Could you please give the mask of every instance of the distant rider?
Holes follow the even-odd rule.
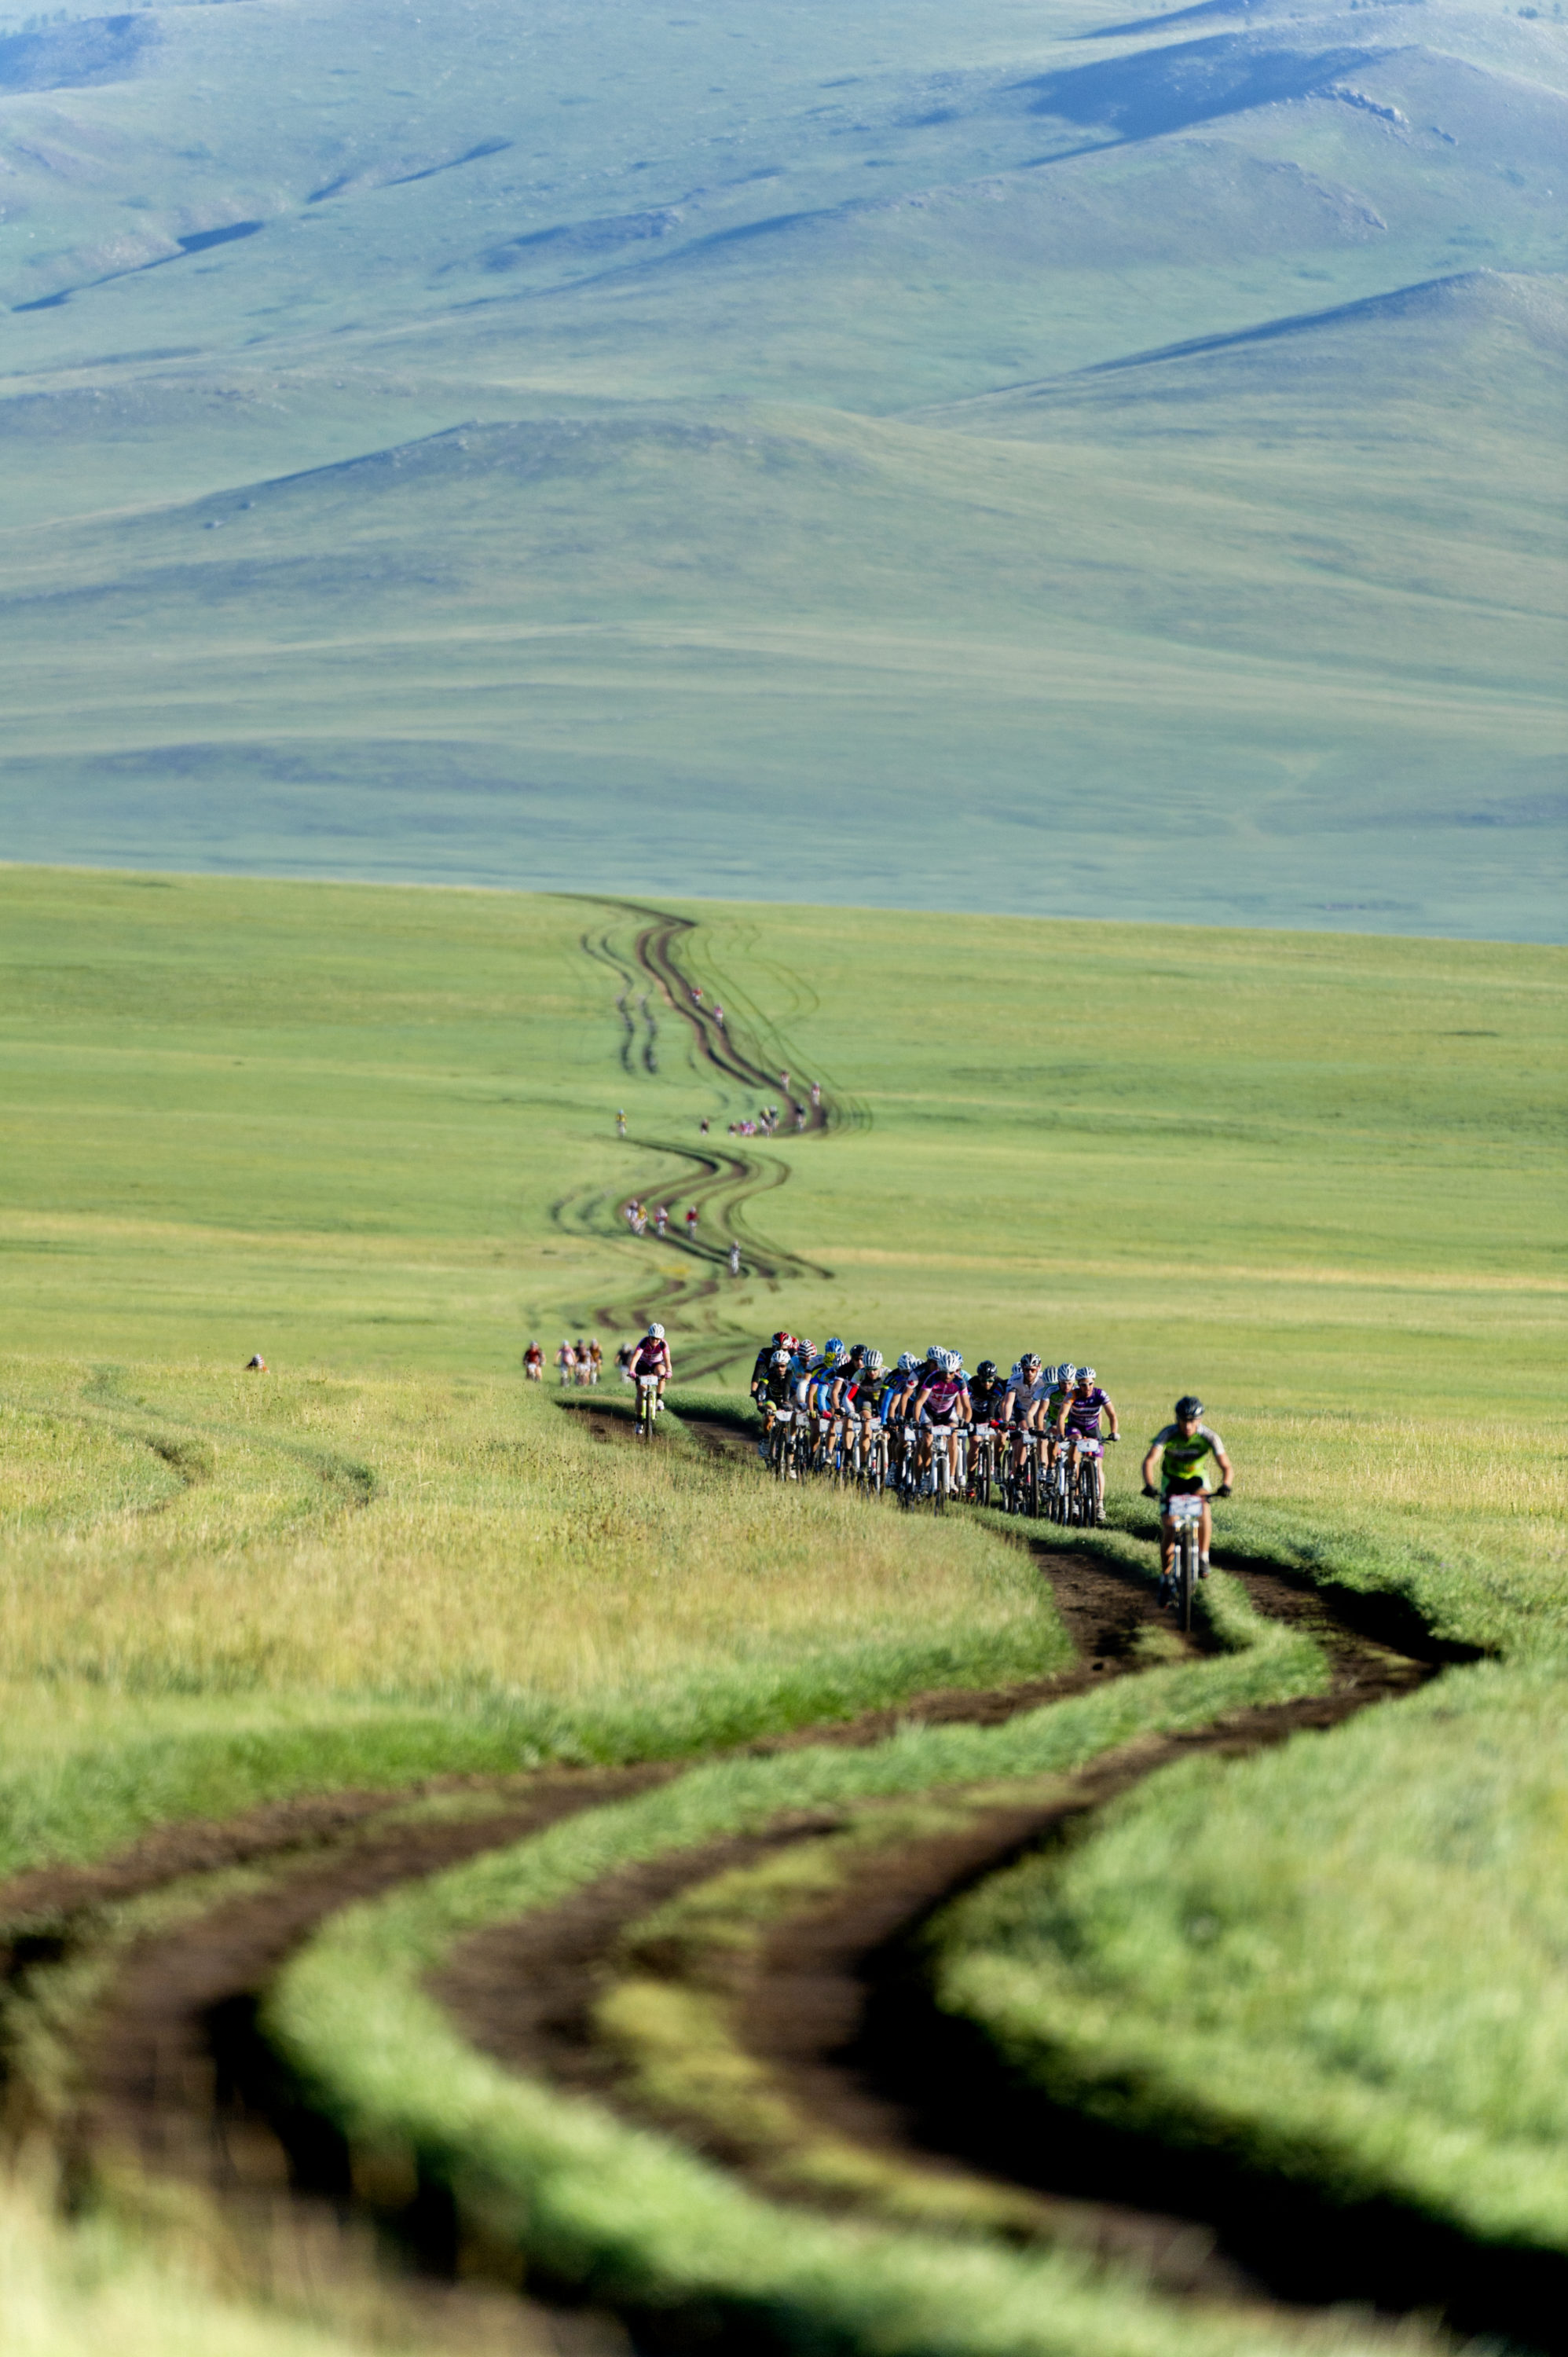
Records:
[[[659,1407],[662,1406],[665,1387],[672,1373],[672,1364],[662,1325],[653,1322],[638,1346],[632,1359],[630,1372],[634,1382],[651,1376],[657,1378]]]

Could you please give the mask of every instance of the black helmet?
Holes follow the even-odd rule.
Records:
[[[987,1359],[981,1361],[976,1370],[976,1380],[983,1383],[994,1383],[998,1377],[998,1370],[995,1362]]]
[[[1175,1414],[1178,1422],[1200,1418],[1204,1413],[1204,1404],[1195,1395],[1187,1394],[1179,1398],[1176,1404]]]

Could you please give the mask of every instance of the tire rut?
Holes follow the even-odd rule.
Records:
[[[755,1347],[746,1334],[725,1325],[716,1312],[739,1282],[757,1280],[774,1291],[785,1281],[831,1279],[833,1272],[758,1234],[747,1213],[758,1199],[788,1183],[790,1163],[746,1140],[698,1146],[641,1129],[625,1141],[640,1153],[685,1166],[682,1191],[701,1213],[696,1238],[679,1232],[644,1241],[664,1260],[634,1292],[574,1310],[572,1322],[618,1329],[659,1318],[682,1337],[681,1374],[684,1380],[707,1380]],[[782,1071],[766,1068],[746,1026],[722,1020],[680,964],[679,944],[698,930],[697,921],[632,901],[589,899],[589,905],[612,912],[613,922],[586,929],[580,938],[584,953],[610,971],[618,984],[615,1005],[622,1030],[618,1060],[628,1077],[660,1075],[660,1008],[681,1025],[691,1068],[756,1100],[784,1091],[787,1120],[800,1116],[802,1135],[865,1124],[864,1112],[823,1090],[819,1103],[783,1088]],[[666,1175],[616,1190],[603,1186],[579,1190],[551,1206],[553,1223],[565,1232],[601,1239],[622,1234],[626,1207],[632,1200],[671,1190]],[[741,1279],[727,1273],[732,1244],[742,1250]]]
[[[81,2089],[67,2143],[79,2178],[107,2154],[133,2154],[146,2172],[197,2181],[232,2213],[266,2216],[270,2248],[286,2214],[294,2234],[318,2242],[328,2216],[338,2258],[372,2218],[415,2278],[411,2300],[474,2276],[505,2278],[505,2255],[475,2249],[442,2186],[374,2181],[281,2073],[253,2027],[262,1993],[295,1947],[338,1909],[682,1771],[671,1763],[617,1770],[552,1771],[457,1789],[491,1792],[494,1813],[453,1823],[376,1823],[414,1795],[349,1794],[256,1812],[226,1826],[168,1828],[105,1867],[32,1874],[0,1889],[0,1922],[33,1924],[14,1944],[14,1971],[70,1955],[71,1920],[188,1874],[267,1857],[293,1864],[276,1888],[223,1903],[197,1923],[139,1942],[118,1970],[80,2050]],[[1170,2202],[1165,2170],[1039,2169],[1038,2106],[1019,2121],[992,2056],[949,2053],[911,1959],[920,1926],[955,1893],[1033,1846],[1073,1837],[1111,1800],[1165,1762],[1201,1749],[1240,1757],[1306,1727],[1326,1727],[1434,1674],[1435,1663],[1402,1656],[1348,1628],[1296,1579],[1253,1569],[1244,1576],[1258,1608],[1311,1629],[1332,1646],[1335,1682],[1326,1695],[1233,1714],[1194,1734],[1144,1738],[1085,1771],[1050,1805],[997,1809],[967,1834],[914,1845],[859,1873],[848,1898],[787,1922],[766,1942],[741,2020],[742,2043],[814,2122],[915,2169],[968,2175],[1036,2201],[1042,2234],[1142,2268],[1166,2292],[1295,2316],[1362,2293],[1287,2279],[1223,2201]],[[465,1942],[442,1975],[438,1990],[474,2041],[503,2061],[641,2114],[592,2035],[588,2015],[627,1927],[662,1898],[762,1849],[820,1834],[831,1821],[817,1813],[737,1842],[613,1876],[559,1908]],[[757,1754],[824,1741],[871,1744],[906,1720],[993,1723],[1143,1666],[1150,1626],[1165,1627],[1144,1578],[1092,1558],[1037,1550],[1077,1652],[1068,1670],[998,1690],[930,1693],[895,1709],[742,1747]],[[683,2347],[636,2318],[630,2344],[614,2319],[532,2306],[530,2350]],[[1436,2272],[1455,2319],[1474,2322],[1449,2253]],[[1519,2298],[1495,2299],[1489,2275],[1478,2330],[1515,2318]],[[1056,2150],[1081,2151],[1082,2123],[1059,2121],[1047,2140]],[[900,2056],[944,2057],[910,2087]],[[968,2107],[942,2102],[937,2081],[969,2090]],[[719,2152],[739,2170],[764,2176],[752,2155]],[[698,1426],[712,1446],[736,1446],[726,1427]],[[1558,2340],[1537,2330],[1516,2336],[1544,2349]],[[1433,2308],[1430,2296],[1382,2306]]]

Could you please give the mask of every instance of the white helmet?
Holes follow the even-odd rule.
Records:
[[[865,1372],[873,1372],[880,1371],[884,1363],[883,1353],[874,1346],[868,1346],[865,1351],[862,1363]]]
[[[897,1370],[901,1372],[910,1372],[915,1371],[924,1363],[913,1351],[905,1351],[899,1356],[897,1362]]]
[[[1093,1385],[1097,1380],[1096,1371],[1091,1367],[1084,1366],[1078,1369],[1076,1380],[1079,1383]]]
[[[648,1331],[648,1339],[659,1341],[665,1340],[665,1329],[661,1324],[656,1322],[650,1325]]]
[[[1059,1385],[1069,1385],[1076,1381],[1078,1371],[1071,1362],[1063,1362],[1056,1371],[1056,1379]]]
[[[961,1354],[951,1351],[945,1351],[940,1353],[939,1362],[944,1372],[950,1375],[961,1374],[963,1371]]]

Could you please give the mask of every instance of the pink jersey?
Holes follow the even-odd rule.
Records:
[[[631,1371],[634,1376],[662,1376],[668,1378],[671,1372],[671,1363],[667,1345],[663,1340],[656,1341],[645,1338],[639,1346],[631,1362]]]

